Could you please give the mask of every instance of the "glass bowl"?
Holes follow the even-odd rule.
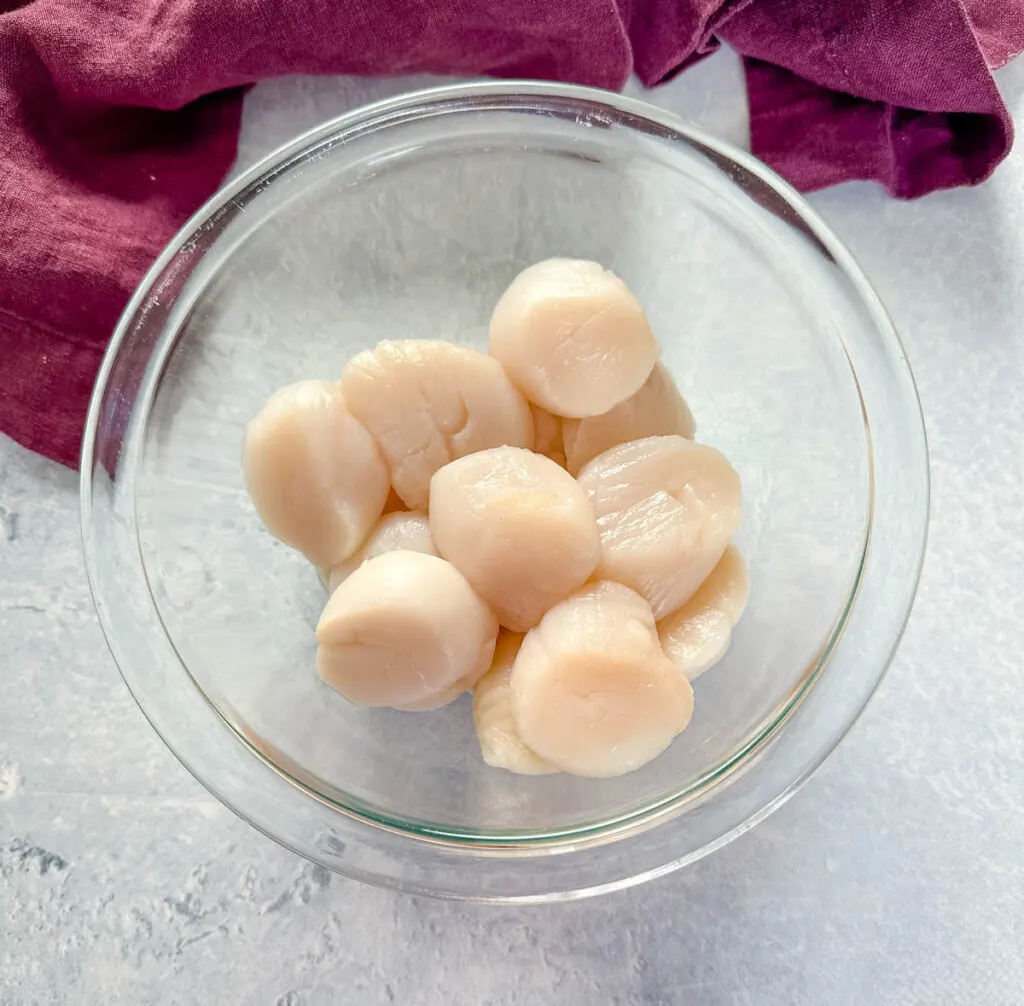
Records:
[[[838,239],[798,195],[753,158],[642,102],[588,89],[554,84],[489,82],[433,89],[365,107],[301,136],[219,192],[188,222],[146,275],[118,325],[94,392],[82,454],[82,522],[88,573],[105,634],[126,681],[153,726],[185,765],[218,797],[265,834],[331,870],[410,892],[497,901],[558,899],[619,888],[689,863],[751,826],[793,793],[845,734],[876,687],[900,637],[916,588],[927,523],[927,451],[914,384],[900,344],[876,296]],[[304,377],[336,378],[348,358],[384,338],[443,338],[485,349],[489,311],[518,269],[551,255],[597,259],[623,277],[645,305],[669,367],[697,417],[699,438],[725,451],[744,479],[745,517],[737,543],[750,564],[752,597],[725,660],[697,681],[693,723],[658,760],[623,778],[521,777],[484,765],[475,740],[468,696],[434,714],[359,709],[321,683],[314,670],[314,628],[326,597],[314,569],[264,531],[244,491],[239,453],[243,426],[275,388]]]

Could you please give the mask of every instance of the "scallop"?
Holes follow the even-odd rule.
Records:
[[[542,775],[557,772],[557,768],[539,757],[523,743],[513,714],[510,679],[513,664],[523,639],[522,635],[502,630],[499,634],[492,664],[488,671],[477,683],[473,691],[473,719],[483,758],[486,764],[522,775]]]
[[[538,626],[525,636],[510,675],[513,715],[523,743],[545,761],[568,772],[593,777],[618,776],[637,769],[662,753],[689,722],[694,707],[691,685],[661,649],[651,608],[641,596],[621,584],[604,581],[587,585],[548,611]]]
[[[594,457],[619,444],[651,436],[675,434],[692,439],[695,432],[695,419],[667,369],[659,362],[639,391],[603,415],[582,419],[564,419],[562,425],[565,465],[573,476]]]
[[[533,419],[535,434],[533,450],[551,459],[562,467],[566,467],[566,458],[563,440],[563,419],[531,403],[531,411]]]
[[[434,692],[424,699],[401,706],[401,711],[415,712],[432,711],[449,704],[467,691],[472,691],[480,676],[478,671],[473,671],[463,679],[458,680],[452,687],[441,691]]]
[[[409,512],[403,502],[391,488],[382,510],[382,519],[388,515],[401,512]],[[317,567],[317,574],[323,586],[330,591],[334,588],[331,585],[331,570],[321,567]],[[425,551],[412,547],[412,551]],[[335,586],[341,581],[336,579]],[[370,535],[375,534],[372,529]],[[346,562],[341,565],[348,565]],[[434,551],[431,549],[426,551]]]
[[[645,438],[614,447],[595,458],[579,472],[578,481],[594,510],[601,536],[601,557],[596,576],[616,581],[634,589],[649,602],[658,620],[686,603],[713,570],[740,523],[742,510],[740,478],[722,454],[713,448],[676,435]]]
[[[666,654],[691,682],[722,658],[730,646],[732,630],[745,609],[749,594],[749,573],[741,555],[734,546],[729,546],[714,569],[697,591],[683,606],[658,623],[659,637]]]
[[[430,530],[428,519],[424,514],[413,511],[400,511],[383,515],[355,553],[330,571],[327,581],[328,590],[333,591],[365,561],[390,551],[404,550],[433,555],[438,555]]]
[[[454,564],[495,612],[501,625],[519,633],[537,624],[546,610],[588,579],[598,563],[601,548],[597,525],[582,489],[569,474],[550,459],[525,449],[504,447],[482,451],[446,465],[433,476],[430,493],[430,528],[439,553]]]
[[[437,708],[474,684],[490,667],[498,629],[494,615],[456,568],[437,556],[402,550],[391,551],[366,561],[335,589],[328,601],[317,627],[317,670],[324,681],[352,701],[367,706],[389,706],[400,709]]]
[[[529,405],[509,380],[499,363],[484,354],[440,340],[383,341],[373,350],[356,355],[343,370],[342,387],[351,411],[375,437],[389,465],[393,488],[409,509],[426,512],[430,480],[435,471],[450,461],[483,449],[504,445],[533,447],[534,434]]]
[[[329,568],[344,560],[356,549],[381,514],[388,492],[389,479],[386,462],[369,431],[350,413],[337,382],[312,380],[286,386],[271,396],[257,416],[246,425],[243,447],[243,470],[246,487],[258,513],[269,533],[301,552],[318,567]]]
[[[510,378],[528,399],[555,415],[578,418],[603,414],[636,393],[648,378],[660,351],[642,307],[623,281],[596,262],[566,259],[552,259],[535,264],[521,272],[502,295],[492,315],[489,333],[489,352],[502,363]]]

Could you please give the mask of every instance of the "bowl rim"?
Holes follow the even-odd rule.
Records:
[[[879,298],[837,235],[795,190],[749,154],[642,100],[575,85],[526,81],[486,81],[425,88],[361,106],[305,132],[275,150],[213,194],[176,233],[141,280],[118,321],[93,390],[83,438],[80,491],[82,533],[89,584],[107,643],[124,679],[146,718],[182,764],[215,796],[260,831],[303,856],[329,868],[377,884],[423,894],[498,902],[561,900],[627,887],[697,860],[746,831],[788,800],[825,760],[856,721],[884,675],[906,627],[923,562],[928,522],[928,451],[920,403],[905,352]],[[696,145],[755,176],[795,212],[799,222],[826,249],[849,282],[888,351],[887,359],[896,368],[910,440],[917,440],[917,471],[911,475],[916,507],[905,544],[911,546],[912,563],[903,569],[902,597],[889,644],[847,710],[792,778],[716,837],[688,853],[608,881],[579,885],[566,881],[564,868],[577,853],[626,839],[635,840],[656,826],[662,831],[680,815],[662,804],[636,815],[640,820],[596,829],[589,839],[579,833],[562,842],[546,842],[525,850],[517,844],[475,840],[450,849],[432,835],[388,828],[386,823],[349,812],[352,833],[332,855],[312,842],[283,835],[262,814],[240,806],[237,797],[226,793],[223,781],[196,767],[175,742],[120,647],[105,603],[91,537],[97,446],[105,397],[118,355],[136,319],[170,265],[195,236],[250,186],[265,186],[297,156],[307,155],[315,146],[382,117],[397,116],[450,103],[493,99],[556,100],[628,115],[660,127],[670,141]],[[414,878],[398,865],[403,856],[401,842],[440,845],[441,853],[466,868],[467,858],[488,861],[553,854],[546,862],[562,864],[550,876],[537,879],[536,889],[520,890],[517,883],[499,883],[493,891],[452,883],[433,884],[428,873]],[[814,671],[801,680],[800,692],[751,748],[760,758],[785,735],[784,728],[803,712],[813,684],[828,671],[830,653],[825,653]],[[400,844],[384,858],[397,860],[384,869],[368,868],[350,848],[366,827],[391,836]],[[237,751],[249,758],[253,750],[282,782],[341,814],[346,810],[286,775],[244,737]],[[838,646],[860,599],[855,586],[832,642]],[[870,525],[857,584],[863,583],[873,556]],[[241,735],[196,685],[200,697],[236,737]],[[757,766],[744,761],[730,770],[747,774]],[[864,419],[870,446],[874,432]],[[723,781],[715,779],[707,796]]]

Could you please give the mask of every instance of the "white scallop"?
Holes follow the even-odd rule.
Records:
[[[689,601],[658,623],[659,637],[666,654],[691,682],[724,657],[730,645],[732,629],[742,615],[748,601],[750,581],[746,565],[735,547],[729,546],[712,572]]]
[[[651,436],[677,434],[692,440],[696,428],[693,416],[667,369],[659,362],[638,392],[606,413],[585,419],[564,419],[562,425],[565,466],[574,476],[594,457],[619,444]]]
[[[604,581],[584,587],[551,609],[523,641],[511,672],[512,709],[522,742],[544,760],[564,770],[583,776],[610,777],[633,771],[661,754],[689,721],[693,711],[693,693],[688,681],[662,651],[651,609],[642,597],[620,584]]]
[[[388,491],[388,470],[382,455],[369,431],[350,414],[338,383],[313,379],[288,386],[272,395],[258,415],[247,424],[244,436],[242,465],[246,486],[261,519],[270,533],[300,551],[318,567],[330,567],[350,556],[381,514]]]
[[[351,360],[342,373],[342,387],[351,411],[375,437],[387,461],[394,490],[410,509],[427,511],[430,478],[437,469],[455,459],[480,450],[503,445],[533,447],[534,433],[529,407],[496,360],[481,353],[441,340],[382,341],[374,350],[362,352]]]
[[[588,463],[577,477],[593,509],[601,535],[601,559],[596,576],[626,584],[646,598],[658,620],[681,606],[694,594],[718,562],[739,525],[742,513],[740,477],[719,451],[677,435],[646,438],[613,447]]]
[[[525,449],[503,447],[476,453],[443,466],[432,478],[430,496],[430,528],[439,553],[454,564],[493,609],[501,625],[521,632],[537,624],[546,610],[588,579],[601,555],[598,528],[584,494],[572,476],[550,459]]]
[[[530,406],[533,419],[535,434],[533,449],[536,453],[544,455],[554,461],[562,467],[566,467],[566,459],[563,441],[563,419],[532,403]]]
[[[405,709],[435,708],[473,685],[489,668],[498,631],[494,615],[454,566],[437,556],[407,551],[391,551],[366,561],[332,592],[316,629],[318,642],[317,669],[323,680],[357,704]]]
[[[473,719],[483,758],[487,765],[525,775],[542,775],[557,772],[557,768],[539,757],[523,743],[512,711],[511,686],[511,670],[523,638],[520,634],[501,629],[490,669],[477,683],[473,691]]]
[[[648,378],[660,352],[642,307],[623,281],[596,262],[567,259],[549,259],[525,269],[513,281],[497,303],[490,322],[489,350],[500,361],[511,379],[531,401],[559,416],[580,417],[601,415],[637,392]]]
[[[391,551],[404,550],[433,555],[438,555],[430,530],[427,515],[413,511],[398,511],[383,515],[354,554],[330,571],[327,581],[328,589],[332,592],[365,561]]]

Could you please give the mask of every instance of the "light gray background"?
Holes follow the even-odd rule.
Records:
[[[931,442],[933,487],[931,538],[920,593],[905,641],[876,699],[840,749],[797,797],[761,827],[683,873],[619,895],[553,907],[501,909],[409,899],[334,877],[260,837],[207,794],[162,745],[134,704],[106,650],[86,586],[79,541],[76,475],[0,440],[0,1003],[266,1003],[272,1006],[517,1003],[877,1004],[1024,1003],[1024,520],[1024,147],[982,187],[897,204],[872,185],[847,185],[811,199],[850,245],[895,317],[919,382]],[[260,85],[247,99],[239,165],[244,167],[299,131],[360,103],[424,82],[289,79]],[[738,61],[722,53],[648,97],[734,141],[745,142],[746,115]],[[1024,121],[1024,60],[1001,72],[1000,83],[1018,121]]]

